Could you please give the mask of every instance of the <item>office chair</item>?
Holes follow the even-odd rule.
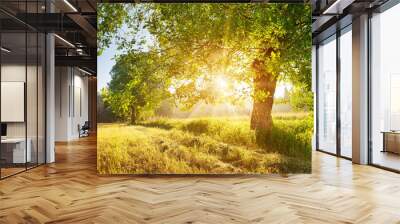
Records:
[[[89,121],[85,121],[85,122],[81,128],[79,124],[78,126],[79,132],[79,138],[84,137],[90,136],[89,135],[90,125]]]

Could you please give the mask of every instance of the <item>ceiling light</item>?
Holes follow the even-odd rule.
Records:
[[[78,12],[78,11],[68,0],[64,0],[64,3],[70,7],[74,12]]]
[[[78,67],[78,71],[79,70],[84,73],[90,76],[93,75],[87,71],[82,69]]]
[[[10,53],[12,51],[6,48],[2,47],[0,48],[2,52],[3,51],[7,53]]]
[[[53,35],[58,38],[58,39],[62,41],[66,44],[73,48],[75,48],[75,45],[74,45],[70,42],[60,36],[56,34]]]
[[[83,49],[79,48],[77,48],[76,51],[78,55],[83,55]]]

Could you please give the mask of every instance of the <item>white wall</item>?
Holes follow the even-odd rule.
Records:
[[[5,64],[1,66],[1,81],[16,81],[25,82],[26,68],[24,63],[24,65],[12,64]],[[10,137],[25,137],[25,122],[7,122],[7,136]],[[6,110],[8,108],[2,108],[2,110]]]
[[[88,119],[88,78],[81,72],[78,69],[70,67],[56,67],[56,75],[55,108],[55,120],[56,125],[55,138],[56,141],[68,141],[79,138],[78,125],[83,125]]]
[[[36,119],[37,121],[36,109],[37,105],[36,80],[30,76],[34,73],[36,78],[36,67],[32,66],[25,67],[25,65],[11,64],[3,64],[1,68],[2,72],[0,73],[2,74],[1,81],[4,82],[22,82],[26,83],[25,77],[26,75],[26,71],[28,71],[28,76],[27,99],[27,110],[28,130],[32,128],[36,130]],[[7,122],[7,135],[10,137],[25,137],[25,122]],[[6,110],[9,108],[2,108],[2,110]],[[30,137],[29,134],[28,132],[28,137]],[[36,137],[36,131],[35,135]]]
[[[35,162],[38,157],[40,163],[44,163],[45,144],[44,139],[45,132],[44,128],[45,124],[44,115],[44,94],[45,90],[43,89],[44,83],[42,69],[42,67],[36,67],[36,66],[14,63],[6,63],[1,65],[2,82],[22,82],[26,84],[26,107],[22,106],[20,113],[26,114],[27,117],[20,122],[5,122],[7,125],[7,137],[12,138],[24,138],[25,134],[29,140],[32,153],[32,161]],[[1,110],[6,113],[16,113],[16,108],[2,107]],[[24,94],[24,90],[20,90],[20,94]],[[2,98],[7,97],[6,95],[2,95]]]
[[[352,30],[340,35],[340,100],[340,125],[341,129],[340,133],[341,137],[340,143],[341,155],[350,158],[352,157]]]
[[[74,80],[73,84],[74,88],[74,93],[73,91],[74,96],[70,96],[74,99],[73,105],[75,106],[72,109],[72,114],[71,125],[72,129],[70,134],[75,138],[79,137],[78,126],[78,125],[82,126],[86,120],[87,122],[88,120],[88,78],[81,75],[83,74],[79,72],[78,75],[76,74],[77,70],[75,70]]]
[[[25,82],[25,68],[26,70],[25,64],[23,65],[13,64],[6,64],[1,66],[1,81],[6,82],[12,81]],[[7,137],[25,137],[25,123],[23,122],[14,122],[10,123],[7,123]],[[2,108],[0,109],[4,110],[7,108]]]
[[[316,108],[318,115],[319,122],[318,123],[318,149],[332,153],[336,153],[336,107],[337,109],[336,100],[336,61],[336,36],[333,36],[325,42],[320,44],[318,50],[318,98],[318,108]]]
[[[69,111],[68,112],[69,106],[69,96],[68,96],[70,80],[69,72],[69,68],[65,67],[56,67],[55,70],[55,114],[54,112],[55,118],[55,141],[68,141],[68,131],[69,127],[68,123]]]

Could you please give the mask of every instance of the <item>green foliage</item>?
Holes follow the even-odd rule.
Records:
[[[97,5],[97,33],[98,51],[98,55],[101,55],[104,50],[111,44],[113,39],[118,37],[117,33],[124,23],[129,22],[128,10],[129,4],[107,4],[101,3]]]
[[[183,174],[214,173],[294,173],[311,172],[311,144],[312,120],[311,125],[309,116],[296,115],[294,116],[284,116],[287,120],[282,117],[275,122],[274,136],[277,140],[272,143],[276,146],[261,147],[255,143],[255,133],[248,128],[248,118],[224,119],[213,119],[209,118],[197,119],[162,119],[143,122],[144,126],[108,125],[99,125],[98,136],[98,172],[103,174],[124,173],[134,174],[147,173],[179,173]],[[293,134],[297,132],[303,133],[297,136]],[[276,147],[284,150],[279,151]]]
[[[279,119],[274,119],[274,124],[271,133],[260,138],[258,144],[264,147],[270,152],[277,152],[282,153],[286,155],[290,155],[297,158],[304,158],[306,161],[311,159],[311,139],[313,128],[313,120],[311,116],[307,116],[302,119],[293,119],[289,120]]]
[[[314,102],[313,93],[305,88],[303,88],[295,87],[292,91],[290,95],[290,103],[294,110],[299,111],[312,111],[313,109]]]
[[[117,62],[111,70],[112,78],[107,88],[101,90],[101,94],[105,102],[112,110],[116,115],[124,120],[128,120],[132,123],[150,116],[154,113],[154,109],[158,107],[163,98],[167,96],[166,87],[168,84],[168,80],[163,72],[163,70],[159,69],[158,61],[158,56],[152,52],[131,52],[117,58]]]
[[[288,79],[301,83],[311,79],[311,32],[310,9],[309,5],[295,4],[181,4],[177,5],[163,4],[151,4],[146,6],[149,13],[147,24],[150,32],[156,39],[159,44],[158,46],[164,55],[173,55],[173,65],[179,68],[180,75],[186,78],[197,75],[205,71],[210,74],[221,72],[235,79],[244,80],[251,84],[254,75],[251,66],[254,61],[262,62],[266,70],[281,79]],[[275,94],[255,91],[255,97],[263,97],[267,94]]]
[[[151,4],[126,4],[132,7],[118,5],[100,4],[99,20],[99,45],[101,49],[108,44],[123,20],[130,17],[130,22],[126,24],[126,35],[118,37],[120,47],[127,51],[136,50],[149,43],[139,38],[143,30],[147,30],[155,40],[151,48],[158,51],[168,73],[178,80],[193,80],[185,84],[181,84],[174,95],[181,102],[184,107],[189,108],[200,100],[214,102],[214,95],[208,90],[200,90],[195,87],[194,80],[199,77],[211,80],[216,74],[221,73],[237,80],[245,81],[250,84],[255,75],[251,67],[252,63],[256,60],[262,63],[266,71],[275,75],[277,79],[288,79],[297,84],[302,84],[310,90],[311,82],[311,9],[307,4],[190,4]],[[255,96],[266,97],[261,93],[255,92]]]

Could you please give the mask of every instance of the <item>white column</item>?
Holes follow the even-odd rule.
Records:
[[[71,95],[72,85],[71,87],[72,81],[72,76],[71,67],[57,66],[55,69],[55,86],[56,84],[55,93],[55,141],[67,141],[71,140],[70,131],[71,133],[71,106],[70,104],[72,99]]]
[[[46,163],[51,163],[55,161],[55,147],[54,143],[55,123],[55,52],[54,47],[55,49],[54,34],[47,34],[46,39],[46,50],[47,48],[46,57],[46,61],[47,65],[46,70],[46,117],[46,146],[47,144],[46,153]]]
[[[363,164],[368,164],[368,15],[362,15],[354,19],[353,18],[352,31],[352,53],[353,51],[352,60],[352,71],[353,75],[352,84],[352,93],[353,97],[352,102],[352,159],[354,163]]]

